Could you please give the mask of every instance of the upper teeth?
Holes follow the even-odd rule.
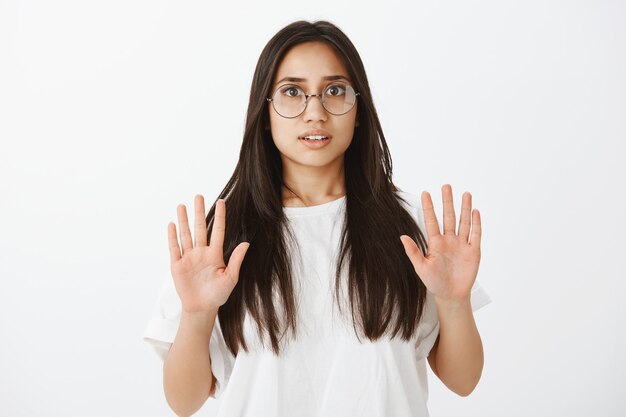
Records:
[[[328,138],[325,136],[321,136],[317,135],[315,136],[305,136],[304,139],[320,140]]]

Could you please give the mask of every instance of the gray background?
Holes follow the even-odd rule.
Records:
[[[626,402],[618,392],[625,374],[625,208],[623,159],[626,130],[626,3],[622,1],[421,1],[408,4],[390,1],[370,6],[354,1],[228,3],[121,0],[104,2],[0,0],[0,278],[0,416],[171,416],[162,391],[161,362],[141,337],[164,281],[170,279],[166,223],[176,220],[175,209],[180,202],[190,207],[197,192],[212,202],[236,166],[253,69],[263,46],[278,29],[298,18],[331,20],[348,34],[361,54],[393,158],[397,185],[410,192],[430,191],[441,216],[441,184],[452,183],[457,210],[462,191],[471,191],[483,218],[483,256],[478,279],[494,301],[475,314],[487,356],[483,376],[474,394],[464,399],[449,391],[430,373],[431,416],[625,416]],[[210,400],[198,415],[210,416],[216,404]]]

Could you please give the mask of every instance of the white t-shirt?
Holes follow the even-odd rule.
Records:
[[[433,295],[428,291],[423,314],[416,333],[410,342],[386,337],[373,342],[364,337],[358,340],[350,320],[348,303],[341,316],[334,299],[335,270],[340,234],[345,208],[345,196],[324,204],[308,207],[283,207],[300,247],[302,260],[292,257],[298,312],[296,341],[289,335],[283,343],[281,357],[275,356],[270,348],[264,348],[257,333],[256,324],[246,312],[244,323],[244,334],[250,350],[246,353],[241,347],[236,359],[227,348],[217,318],[210,340],[211,369],[218,382],[213,397],[222,399],[216,417],[277,417],[390,416],[403,417],[428,416],[427,403],[428,393],[426,359],[439,333],[439,325]],[[181,311],[180,301],[170,278],[163,289],[156,309],[144,333],[144,339],[152,345],[163,360],[176,335]],[[417,196],[404,192],[397,192],[409,202],[407,207],[427,239],[422,210]],[[476,281],[471,293],[471,305],[473,312],[490,302],[489,296]]]

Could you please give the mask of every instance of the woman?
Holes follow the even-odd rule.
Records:
[[[242,146],[236,170],[206,217],[202,195],[195,198],[194,245],[184,205],[178,205],[180,245],[173,222],[167,226],[174,288],[166,289],[144,337],[158,348],[164,360],[164,388],[168,403],[178,415],[190,415],[199,409],[210,395],[221,400],[219,416],[427,416],[426,356],[435,374],[454,392],[467,396],[479,381],[483,364],[482,346],[472,313],[490,300],[475,281],[480,258],[480,215],[471,211],[471,194],[464,193],[458,235],[450,185],[443,186],[444,231],[441,235],[429,193],[422,193],[423,215],[415,196],[399,190],[392,182],[392,161],[371,97],[367,77],[357,50],[344,33],[329,22],[295,22],[280,30],[263,49],[254,74]]]

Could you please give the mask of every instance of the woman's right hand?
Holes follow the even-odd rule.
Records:
[[[207,230],[205,216],[204,200],[202,195],[195,195],[195,214],[194,225],[195,245],[193,244],[185,206],[181,203],[177,208],[177,212],[180,231],[180,240],[182,244],[182,253],[177,239],[176,226],[172,221],[168,225],[168,236],[171,266],[171,270],[176,290],[180,298],[183,310],[189,314],[216,312],[227,300],[238,281],[240,267],[249,246],[249,242],[242,242],[234,250],[230,258],[228,267],[224,262],[223,247],[225,231],[225,200],[219,199],[216,203],[215,216],[209,245],[207,245]]]

